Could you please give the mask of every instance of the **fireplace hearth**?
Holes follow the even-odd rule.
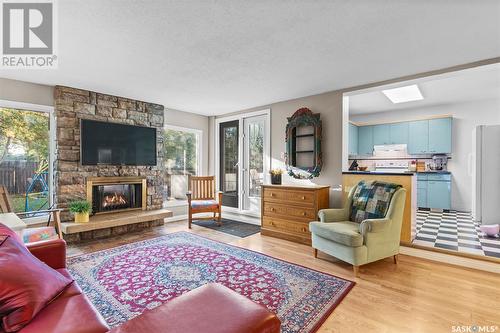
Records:
[[[87,198],[92,203],[93,213],[97,214],[139,209],[146,210],[146,179],[135,177],[90,177],[87,181]]]

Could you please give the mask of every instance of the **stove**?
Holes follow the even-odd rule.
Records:
[[[396,160],[392,161],[376,161],[375,164],[375,168],[373,172],[386,172],[401,173],[405,173],[409,171],[408,166],[408,161],[401,161]]]

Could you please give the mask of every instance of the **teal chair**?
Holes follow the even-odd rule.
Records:
[[[338,209],[324,209],[319,211],[319,222],[311,222],[309,228],[312,234],[312,246],[314,250],[314,257],[317,258],[318,250],[344,261],[352,264],[355,276],[359,277],[359,266],[392,256],[396,265],[399,251],[400,238],[406,195],[406,190],[398,185],[379,182],[369,183],[362,181],[349,192],[344,208]],[[390,200],[388,207],[386,202],[377,203],[377,198],[385,198]],[[377,214],[382,215],[374,218]]]

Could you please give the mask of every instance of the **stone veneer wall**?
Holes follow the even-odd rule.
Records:
[[[58,208],[67,208],[70,201],[78,199],[86,199],[86,178],[90,176],[147,176],[147,210],[162,208],[164,192],[163,161],[163,145],[164,107],[160,105],[73,88],[61,86],[56,86],[54,92],[54,98],[56,125],[56,143],[54,167],[54,184],[55,202]],[[80,119],[87,119],[110,122],[153,127],[157,128],[157,166],[82,166],[80,162]],[[73,219],[69,212],[63,212],[61,221],[69,221]]]

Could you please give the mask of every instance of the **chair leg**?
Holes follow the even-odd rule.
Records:
[[[313,248],[313,254],[314,258],[317,258],[318,256],[318,250],[315,248]]]
[[[222,225],[221,220],[221,208],[219,208],[218,212],[217,223],[218,225]]]
[[[398,262],[398,255],[394,255],[393,258],[394,264],[397,264]]]
[[[359,277],[359,266],[355,265],[353,265],[353,270],[355,277]]]
[[[192,215],[190,211],[188,214],[188,228],[191,229],[192,219]]]

